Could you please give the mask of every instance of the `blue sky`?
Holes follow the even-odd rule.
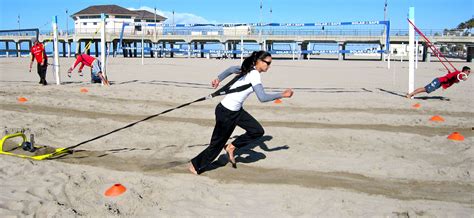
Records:
[[[140,8],[153,10],[155,6],[158,12],[168,18],[171,24],[172,11],[175,11],[174,23],[256,23],[261,19],[265,22],[292,23],[327,22],[356,21],[370,21],[383,20],[384,15],[383,10],[385,0],[263,0],[262,17],[260,11],[260,0],[117,0],[83,0],[79,1],[63,0],[0,0],[0,29],[18,29],[18,14],[21,28],[39,28],[43,30],[50,30],[52,16],[57,15],[60,29],[64,29],[67,21],[70,29],[73,25],[72,19],[66,20],[66,8],[70,15],[92,5],[109,4],[115,4],[127,8],[139,9]],[[409,6],[415,6],[416,20],[417,26],[423,29],[435,29],[454,28],[460,23],[472,18],[474,11],[473,0],[388,0],[388,17],[391,22],[392,29],[407,29],[406,17]],[[270,16],[270,7],[272,11]]]

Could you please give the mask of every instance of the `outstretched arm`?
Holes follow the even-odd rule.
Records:
[[[211,81],[211,84],[213,88],[217,88],[219,85],[220,81],[222,81],[230,75],[232,74],[236,74],[240,72],[240,67],[238,66],[233,66],[226,69],[226,70],[219,74],[217,78]]]
[[[230,75],[233,74],[239,73],[240,71],[240,66],[234,66],[227,68],[227,69],[218,75],[219,82],[220,81],[222,81]]]
[[[73,71],[76,66],[81,62],[79,55],[76,59],[75,63],[69,68],[68,72],[69,72]]]
[[[82,70],[84,67],[84,63],[81,62],[81,66],[80,66],[78,71],[81,72],[82,72]]]
[[[258,84],[253,86],[252,87],[256,94],[260,102],[266,102],[281,98],[289,98],[293,95],[293,91],[290,89],[286,89],[284,92],[280,93],[271,93],[269,94],[265,92],[262,84]]]

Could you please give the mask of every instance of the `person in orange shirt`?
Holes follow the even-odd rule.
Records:
[[[32,66],[35,59],[36,59],[37,63],[37,71],[40,78],[39,84],[46,85],[47,85],[46,79],[45,79],[47,71],[47,67],[48,63],[47,60],[47,56],[45,52],[44,45],[37,40],[39,39],[33,39],[34,43],[30,50],[31,52],[31,60],[29,68],[29,72],[31,72]]]
[[[68,77],[71,77],[71,74],[75,67],[80,63],[81,65],[79,68],[78,72],[81,77],[82,75],[82,69],[85,67],[83,66],[87,66],[91,67],[91,82],[94,83],[99,83],[103,81],[105,85],[109,85],[109,83],[107,79],[103,76],[102,71],[101,62],[97,59],[87,54],[77,53],[75,55],[76,59],[75,63],[69,68],[68,73]]]

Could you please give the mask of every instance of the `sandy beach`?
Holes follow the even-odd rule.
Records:
[[[390,70],[383,61],[291,60],[275,59],[269,71],[261,75],[267,93],[293,88],[295,93],[292,99],[283,99],[282,103],[260,103],[253,93],[243,107],[265,127],[264,138],[237,151],[237,169],[232,169],[223,151],[210,170],[198,176],[191,174],[187,168],[188,162],[208,145],[214,125],[214,109],[222,97],[207,100],[171,112],[82,145],[72,154],[51,160],[37,161],[4,155],[0,156],[0,216],[111,216],[175,216],[328,217],[474,217],[474,78],[446,89],[408,99],[401,97],[408,91],[408,62],[392,62]],[[109,88],[90,83],[89,68],[82,78],[74,71],[72,78],[66,76],[67,69],[73,62],[74,58],[60,58],[61,85],[55,85],[53,68],[49,66],[47,76],[48,86],[40,86],[35,67],[28,73],[29,58],[0,58],[0,122],[6,130],[26,128],[33,133],[37,144],[53,147],[67,147],[90,139],[165,110],[213,93],[210,83],[225,68],[240,64],[240,59],[229,60],[173,58],[146,59],[143,66],[139,58],[110,58],[107,65],[107,75],[112,84]],[[439,62],[419,62],[414,86],[421,87],[447,72]],[[128,190],[119,197],[105,197],[104,190],[116,183],[124,185]],[[446,138],[453,132],[459,132],[465,137],[465,141],[453,141]],[[443,116],[444,122],[428,121],[434,115]],[[473,64],[459,61],[454,63],[457,68]],[[237,128],[233,135],[243,134],[243,130]],[[28,98],[26,102],[17,102],[19,97]],[[422,106],[417,109],[412,107],[416,102]],[[85,87],[89,92],[80,92]]]

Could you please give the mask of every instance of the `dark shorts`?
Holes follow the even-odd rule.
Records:
[[[441,84],[438,78],[435,78],[431,83],[425,86],[425,89],[427,93],[430,93],[436,90],[441,87]]]
[[[101,80],[99,76],[95,75],[93,75],[95,74],[91,72],[91,82],[94,83],[101,83]]]

